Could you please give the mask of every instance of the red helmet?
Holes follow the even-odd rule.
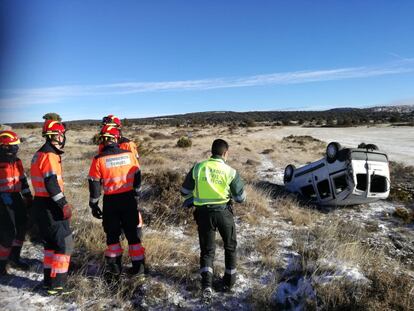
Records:
[[[4,130],[5,131],[0,131],[0,145],[17,145],[21,143],[19,138],[17,134],[16,133],[12,131]]]
[[[42,135],[44,136],[51,135],[64,134],[66,130],[64,125],[58,121],[52,120],[46,120],[44,123],[42,131]]]
[[[104,125],[101,130],[100,135],[99,133],[100,138],[104,138],[102,139],[109,138],[115,138],[117,141],[120,137],[120,132],[118,128],[114,126],[108,125]]]
[[[113,115],[107,115],[109,116],[105,116],[102,120],[102,125],[108,125],[113,126],[119,128],[123,127],[122,126],[121,122],[119,118]]]

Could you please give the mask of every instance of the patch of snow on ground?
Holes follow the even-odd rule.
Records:
[[[262,179],[278,185],[283,185],[283,170],[276,168],[272,161],[268,156],[264,154],[260,154],[261,158],[261,163],[258,169],[258,176]]]

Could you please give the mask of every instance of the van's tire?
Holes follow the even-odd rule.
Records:
[[[341,148],[341,145],[337,142],[332,142],[328,144],[326,150],[326,156],[329,163],[333,163],[337,158],[338,153]]]
[[[290,182],[292,180],[294,172],[296,169],[296,167],[294,165],[290,164],[287,166],[286,167],[284,173],[284,183]]]
[[[368,144],[364,147],[368,150],[379,150],[378,146],[374,144]]]

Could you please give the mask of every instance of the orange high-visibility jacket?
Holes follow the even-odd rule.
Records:
[[[133,153],[110,145],[109,148],[105,150],[93,158],[88,177],[91,182],[99,182],[103,185],[104,194],[107,195],[122,193],[130,191],[137,187],[138,185],[134,185],[135,177],[140,171],[138,160],[133,154]],[[91,198],[96,198],[95,193]]]
[[[17,158],[15,161],[5,162],[0,162],[0,192],[20,192],[23,194],[30,194],[30,190],[21,160]]]
[[[55,202],[64,198],[64,186],[62,174],[61,156],[58,151],[53,148],[50,143],[46,143],[43,147],[36,152],[32,160],[31,167],[31,180],[35,193],[35,197],[51,197]]]
[[[124,137],[122,137],[119,142],[119,148],[125,150],[132,152],[137,159],[139,159],[138,147],[137,146],[134,142]],[[102,144],[100,144],[98,150],[99,153],[101,153],[104,147],[104,145]]]

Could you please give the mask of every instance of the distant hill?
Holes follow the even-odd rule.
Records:
[[[246,112],[224,111],[217,111],[201,112],[162,116],[142,118],[122,119],[124,123],[141,125],[150,124],[178,125],[205,124],[221,124],[225,123],[231,125],[252,126],[258,122],[267,122],[268,124],[281,125],[297,124],[307,126],[348,126],[377,123],[414,123],[414,105],[403,105],[399,106],[382,106],[367,108],[336,108],[323,111],[252,111]],[[70,125],[99,125],[100,120],[90,120],[79,120],[66,122]],[[15,127],[40,126],[42,122],[35,123],[21,123],[9,124]]]

